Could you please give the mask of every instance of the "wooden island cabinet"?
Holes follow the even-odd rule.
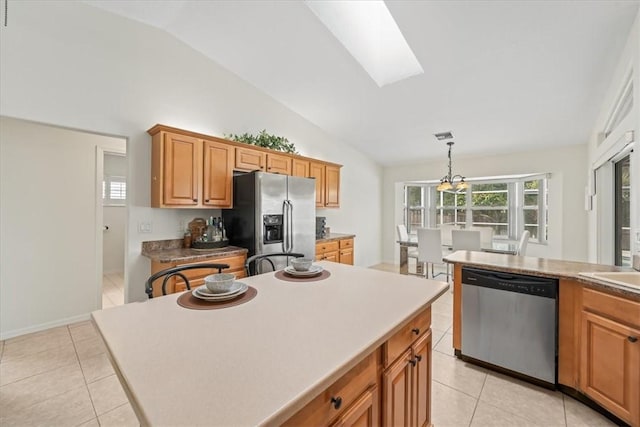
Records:
[[[158,124],[148,130],[152,141],[151,207],[164,208],[233,208],[233,171],[245,172],[259,171],[312,178],[316,179],[316,207],[336,208],[340,206],[340,171],[341,165],[288,153],[279,152],[259,147]]]
[[[417,315],[377,349],[285,422],[284,426],[407,426],[425,427],[431,425],[431,374],[432,358],[431,307]]]

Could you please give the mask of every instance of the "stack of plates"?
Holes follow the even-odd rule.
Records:
[[[292,276],[299,277],[312,277],[321,274],[323,270],[323,267],[318,265],[312,265],[309,270],[305,271],[299,271],[295,270],[292,266],[288,266],[284,268],[284,272]]]
[[[211,291],[205,286],[201,286],[192,290],[192,295],[197,298],[202,300],[219,302],[220,301],[225,301],[233,299],[245,293],[248,289],[248,285],[242,282],[234,281],[233,285],[229,291],[221,292],[216,293]]]

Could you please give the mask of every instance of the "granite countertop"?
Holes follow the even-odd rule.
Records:
[[[258,290],[257,296],[247,303],[219,310],[188,310],[175,303],[180,294],[172,294],[136,304],[128,304],[91,313],[97,328],[104,340],[118,375],[129,395],[142,425],[217,425],[234,426],[279,425],[380,346],[416,315],[428,307],[449,288],[448,284],[416,277],[323,261],[318,263],[331,274],[326,279],[307,283],[298,283],[280,280],[272,272],[242,279],[244,283]]]
[[[173,239],[171,240],[151,241],[142,243],[142,250],[141,254],[155,262],[163,263],[167,263],[191,261],[196,261],[204,259],[221,258],[243,255],[247,253],[247,249],[234,246],[228,246],[223,248],[211,249],[203,249],[183,248],[183,239]]]
[[[325,243],[344,239],[355,238],[355,234],[329,233],[324,236],[325,237],[320,238],[316,238],[316,243]]]
[[[526,274],[536,276],[573,280],[586,284],[593,287],[636,299],[640,299],[640,290],[627,287],[621,287],[602,280],[579,275],[580,272],[601,272],[634,271],[629,268],[607,265],[532,257],[526,257],[483,252],[467,251],[457,251],[443,258],[444,261],[482,268],[490,268],[491,270]]]

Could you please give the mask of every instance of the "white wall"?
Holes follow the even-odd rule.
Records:
[[[103,224],[109,228],[103,232],[103,273],[120,272],[124,272],[126,217],[126,207],[124,203],[123,206],[103,206]],[[122,155],[105,154],[103,170],[105,176],[117,176],[126,178],[127,172],[127,164],[126,157]]]
[[[589,166],[586,170],[586,174],[589,178],[593,176],[593,171],[623,148],[627,142],[623,135],[628,131],[634,131],[634,150],[630,155],[631,169],[631,252],[640,255],[640,11],[635,20],[618,63],[610,85],[602,104],[600,113],[594,125],[593,131],[588,146]],[[594,203],[594,209],[589,212],[589,262],[597,262],[602,259],[603,245],[613,241],[611,231],[603,229],[597,225],[609,222],[606,217],[611,216],[606,211],[611,207],[602,205],[603,201],[602,195],[595,194]],[[623,121],[606,139],[599,144],[599,134],[603,131],[629,73],[633,82],[633,93],[634,103],[630,113]]]
[[[97,246],[102,244],[96,219],[101,216],[96,197],[97,146],[106,149],[122,149],[126,143],[124,139],[88,134],[0,117],[0,260],[0,339],[86,317],[87,313],[99,308],[101,283],[96,280],[101,262],[101,252],[96,251]]]
[[[12,2],[9,27],[0,27],[0,114],[79,129],[128,137],[128,175],[130,188],[125,300],[130,301],[145,299],[143,284],[150,271],[150,262],[140,255],[142,241],[181,237],[179,222],[194,216],[194,212],[150,208],[150,137],[145,130],[159,123],[213,135],[229,133],[256,132],[262,129],[284,136],[294,143],[301,154],[343,164],[341,188],[341,209],[324,212],[333,231],[356,233],[355,261],[359,266],[377,263],[382,255],[380,239],[381,167],[334,136],[330,136],[301,117],[174,38],[161,31],[77,2],[57,1]],[[138,234],[136,224],[141,221],[153,222],[153,234]]]
[[[549,198],[548,245],[530,243],[527,250],[527,255],[548,258],[585,261],[587,257],[587,214],[584,208],[584,189],[586,182],[584,171],[587,166],[587,144],[525,152],[487,155],[480,157],[457,157],[453,151],[453,173],[462,174],[469,178],[530,173],[552,173],[548,183]],[[383,259],[388,262],[398,262],[399,257],[395,225],[402,222],[402,182],[418,180],[437,180],[446,173],[446,149],[442,145],[442,161],[398,167],[385,168],[383,190]]]

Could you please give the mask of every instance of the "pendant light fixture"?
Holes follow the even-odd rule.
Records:
[[[455,191],[463,190],[468,188],[468,184],[465,180],[465,177],[458,174],[452,176],[452,171],[451,150],[454,143],[452,140],[447,142],[448,148],[448,174],[441,178],[440,183],[437,188],[438,191],[445,191],[455,189]]]

